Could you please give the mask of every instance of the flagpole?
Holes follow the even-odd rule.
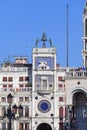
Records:
[[[67,17],[66,15],[67,19],[67,23],[66,27],[67,25],[66,33],[67,37],[66,35],[66,49],[67,47],[66,52],[66,58],[67,62],[66,60],[67,64],[66,62],[68,68],[69,65],[68,60],[68,35],[69,37],[68,30],[68,2],[67,4]]]

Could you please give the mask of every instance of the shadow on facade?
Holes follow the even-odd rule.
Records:
[[[75,130],[79,130],[82,129],[87,130],[87,94],[83,92],[79,91],[80,92],[75,93],[73,97],[73,116],[75,116],[77,121],[76,124],[77,129]]]
[[[67,115],[68,113],[67,120],[64,124],[64,128],[59,130],[87,130],[87,96],[86,92],[82,91],[83,90],[78,90],[78,92],[74,93],[73,98],[73,105],[68,106],[68,111]],[[61,125],[63,126],[63,121]]]

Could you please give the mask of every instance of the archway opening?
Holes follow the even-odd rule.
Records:
[[[36,130],[52,130],[51,126],[49,124],[45,123],[41,123],[37,128]]]
[[[75,130],[82,130],[80,129],[84,130],[82,129],[87,130],[87,97],[85,93],[81,92],[76,92],[73,96],[73,112],[74,114],[72,115],[76,116],[77,122],[77,129]]]
[[[86,97],[85,93],[81,92],[76,92],[73,97],[73,102],[75,106],[80,105],[85,105],[87,101],[87,97]]]

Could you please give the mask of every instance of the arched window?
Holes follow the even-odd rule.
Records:
[[[59,117],[63,117],[63,107],[60,107],[59,110]]]
[[[25,117],[29,117],[29,109],[27,105],[25,108]]]
[[[23,130],[23,123],[19,123],[19,130]]]
[[[87,50],[87,38],[85,41],[85,50]]]
[[[20,104],[18,111],[20,117],[23,117],[23,108]]]
[[[25,123],[25,130],[29,130],[29,123]]]

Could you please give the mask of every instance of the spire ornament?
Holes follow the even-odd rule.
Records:
[[[50,43],[50,47],[52,47],[52,41],[50,37],[49,41]]]
[[[38,38],[37,37],[35,44],[36,46],[36,48],[39,42]]]

